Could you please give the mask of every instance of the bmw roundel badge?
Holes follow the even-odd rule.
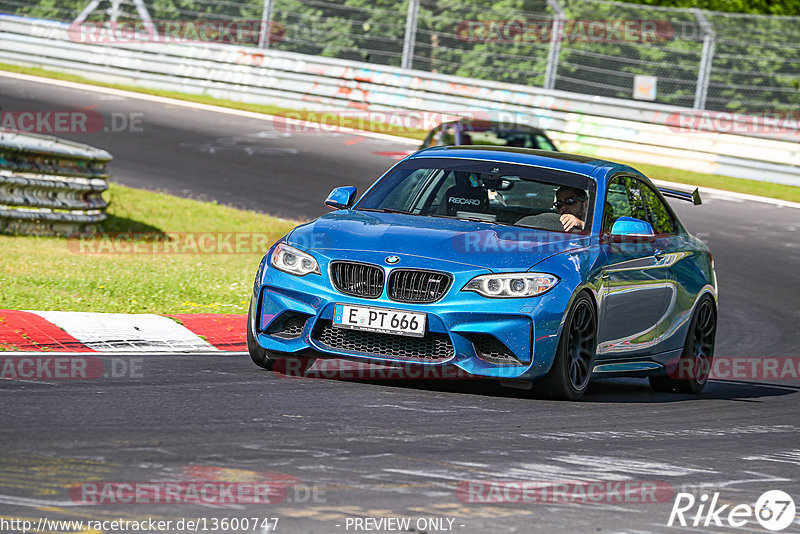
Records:
[[[399,262],[400,260],[401,259],[397,256],[392,255],[394,256],[389,256],[385,258],[385,262],[388,264],[394,264]]]

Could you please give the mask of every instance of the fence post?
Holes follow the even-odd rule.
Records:
[[[415,46],[419,0],[409,0],[409,3],[405,31],[403,51],[402,56],[401,67],[405,69],[411,69],[413,66],[413,59]]]
[[[703,45],[699,67],[697,83],[693,109],[698,110],[705,109],[713,58],[715,47],[715,33],[712,26],[706,18],[702,11],[696,7],[691,9],[704,33]]]
[[[72,24],[80,24],[84,22],[93,11],[97,10],[103,0],[91,0],[76,18]],[[110,0],[111,5],[107,10],[110,22],[117,22],[118,18],[123,14],[122,7],[123,0]],[[152,25],[152,20],[146,7],[143,0],[132,0],[132,3],[136,9],[139,16],[143,22]]]
[[[547,0],[547,3],[555,13],[552,25],[552,29],[546,67],[545,76],[544,88],[549,89],[554,89],[560,53],[561,41],[561,33],[565,17],[565,13],[559,4],[557,0]]]
[[[269,48],[269,43],[271,34],[272,18],[274,0],[264,0],[262,12],[261,23],[259,38],[259,48]]]

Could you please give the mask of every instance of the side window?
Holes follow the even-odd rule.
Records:
[[[647,211],[645,206],[645,202],[643,190],[645,187],[643,183],[631,177],[625,177],[632,214],[629,216],[644,221],[649,221]]]
[[[541,135],[535,135],[536,143],[539,149],[552,151],[556,151],[556,149],[552,142],[547,138]]]
[[[677,230],[675,222],[669,210],[655,192],[648,186],[642,184],[641,190],[649,213],[649,221],[653,227],[655,234],[660,235],[673,234]]]
[[[455,145],[456,142],[455,129],[453,124],[442,127],[444,128],[441,134],[440,142],[438,144],[443,145],[441,144],[450,146]]]
[[[437,128],[429,132],[423,142],[423,147],[428,148],[426,147],[431,147],[435,145],[435,141],[437,132]]]
[[[603,233],[610,233],[611,228],[618,218],[622,216],[633,217],[630,201],[628,197],[626,183],[626,178],[618,176],[613,178],[609,183],[606,196],[603,219]]]
[[[633,178],[625,176],[616,176],[609,182],[604,209],[603,228],[603,233],[610,233],[611,228],[618,218],[624,216],[635,218],[645,221],[649,221],[643,191],[646,187],[642,183]]]

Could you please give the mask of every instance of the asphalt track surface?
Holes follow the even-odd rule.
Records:
[[[458,485],[473,480],[654,482],[699,495],[719,493],[718,505],[753,504],[765,490],[787,491],[800,506],[800,421],[798,417],[799,379],[748,378],[711,381],[700,396],[652,392],[644,379],[596,380],[581,403],[544,401],[494,384],[453,381],[364,381],[289,379],[256,368],[245,354],[100,354],[108,369],[137,367],[138,372],[96,380],[3,381],[0,385],[0,518],[111,519],[279,517],[277,532],[390,532],[355,528],[354,518],[409,517],[413,528],[435,532],[733,532],[728,526],[690,526],[698,506],[685,513],[690,525],[667,527],[674,496],[659,502],[477,503],[456,494]],[[113,179],[127,185],[204,198],[284,216],[309,217],[322,213],[321,200],[334,185],[367,185],[395,160],[377,153],[406,150],[408,146],[349,135],[276,135],[265,122],[0,77],[0,106],[5,110],[51,110],[95,105],[98,112],[144,112],[143,131],[76,135],[72,138],[107,149],[114,155]],[[673,202],[686,227],[709,243],[714,255],[720,291],[717,357],[777,358],[796,357],[800,336],[800,210],[707,194],[703,207]],[[197,481],[197,477],[230,482],[292,481],[284,501],[262,505],[128,504],[76,505],[67,488],[87,482]],[[736,532],[768,532],[752,518]],[[449,531],[415,521],[442,518]],[[800,532],[799,516],[784,532]]]

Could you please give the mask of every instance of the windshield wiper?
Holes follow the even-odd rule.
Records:
[[[393,208],[359,208],[358,211],[377,212],[390,213],[409,214],[413,214],[407,211]]]
[[[464,217],[456,216],[458,217],[446,217],[451,218],[459,220],[464,220],[472,222],[478,222],[495,225],[510,226],[517,226],[513,224],[490,220],[478,217],[472,217],[468,216]]]
[[[468,221],[473,222],[478,222],[487,224],[507,226],[517,227],[518,226],[512,223],[507,223],[489,220],[483,218],[466,216],[467,217],[460,217],[435,214],[422,214],[412,213],[408,211],[392,208],[358,208],[358,211],[372,212],[391,213],[414,215],[426,217],[443,218]]]

